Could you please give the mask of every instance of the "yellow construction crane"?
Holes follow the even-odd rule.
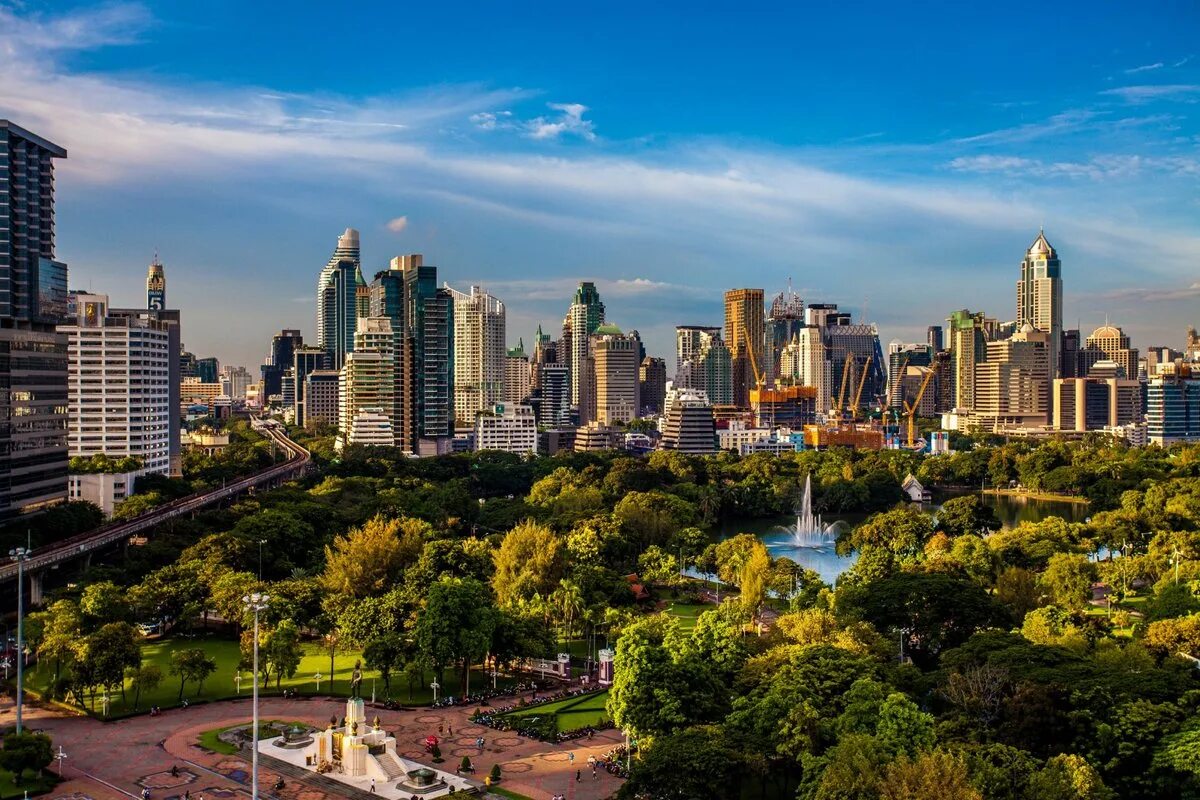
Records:
[[[853,365],[854,357],[852,354],[847,354],[843,369],[840,389],[837,400],[836,409],[839,418],[843,417],[845,413],[845,404],[850,374]]]
[[[936,361],[926,374],[911,405],[903,397],[903,376],[901,376],[901,395],[904,411],[907,416],[907,447],[912,448],[915,442],[915,420],[916,412],[920,405],[924,394],[936,371]]]
[[[856,420],[858,414],[861,397],[872,360],[872,356],[868,355],[864,363],[852,405],[850,409],[851,420]]]
[[[765,382],[765,376],[759,371],[754,350],[753,351],[752,341],[744,324],[742,330],[750,360],[756,383],[756,388],[761,392]]]

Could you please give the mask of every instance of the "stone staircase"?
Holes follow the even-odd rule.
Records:
[[[388,751],[380,755],[374,757],[386,776],[386,782],[390,783],[406,775],[406,770],[394,753]]]

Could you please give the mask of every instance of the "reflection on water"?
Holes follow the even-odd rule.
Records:
[[[796,517],[787,516],[763,520],[748,521],[726,524],[721,531],[722,540],[744,532],[756,535],[762,540],[774,558],[787,557],[799,564],[818,573],[825,582],[833,584],[841,573],[852,566],[857,556],[840,556],[835,552],[832,542],[813,542],[800,531],[803,526]],[[988,494],[982,496],[984,504],[992,508],[1004,529],[1014,527],[1024,522],[1036,522],[1051,516],[1058,516],[1070,522],[1082,522],[1088,515],[1087,504],[1026,498],[1017,496]],[[840,522],[850,526],[857,525],[866,518],[866,514],[843,514],[825,526],[830,527]],[[938,509],[940,504],[932,504],[926,507],[931,512]]]

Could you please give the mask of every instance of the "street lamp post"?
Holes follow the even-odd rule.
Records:
[[[63,764],[67,756],[61,744],[58,750],[54,757],[58,762],[58,771],[61,779],[63,775]]]
[[[258,749],[259,723],[258,689],[259,685],[259,613],[267,608],[268,595],[255,592],[243,597],[243,601],[247,610],[252,611],[254,616],[253,645],[253,682],[252,717],[253,721],[252,742],[252,791],[251,800],[258,800],[258,766],[259,756]]]
[[[323,675],[319,672],[314,673],[314,678],[316,682],[316,690],[319,695],[320,692],[320,686]]]
[[[240,689],[242,678],[239,671],[235,676],[234,680],[237,694],[240,695]]]
[[[24,660],[22,656],[24,650],[23,631],[24,592],[23,575],[23,565],[29,554],[29,549],[21,547],[11,549],[9,555],[18,564],[18,608],[16,652],[17,658],[16,720],[15,728],[18,734],[22,732]]]
[[[6,656],[0,663],[0,667],[3,667],[4,671],[4,679],[6,682],[9,678],[9,671],[12,665],[11,659]]]
[[[900,628],[899,641],[899,661],[902,665],[904,662],[904,641],[908,634],[911,633],[912,629],[907,627]]]
[[[438,690],[441,688],[439,684],[436,679],[431,682],[430,686],[433,692],[433,701],[436,705],[438,698]]]

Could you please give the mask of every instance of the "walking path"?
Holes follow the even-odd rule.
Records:
[[[51,734],[56,752],[60,744],[67,753],[63,782],[49,795],[52,800],[125,800],[139,797],[143,788],[150,788],[152,800],[173,800],[188,791],[192,800],[247,800],[249,793],[250,758],[212,753],[197,746],[198,736],[206,730],[248,723],[252,712],[249,700],[233,700],[169,710],[156,717],[145,715],[108,723],[55,710],[25,705],[25,726]],[[513,733],[496,731],[471,724],[469,716],[475,705],[466,707],[396,711],[368,708],[367,717],[379,716],[383,727],[395,733],[400,754],[428,766],[453,771],[463,755],[469,756],[481,780],[496,762],[501,765],[503,788],[540,800],[562,793],[570,800],[602,800],[614,794],[621,781],[601,769],[594,781],[587,763],[589,754],[599,757],[623,740],[613,729],[597,733],[592,740],[582,739],[560,745],[542,743]],[[331,717],[345,712],[345,699],[291,699],[269,698],[260,700],[260,718],[305,722],[323,728]],[[328,800],[349,795],[313,774],[302,781],[289,774],[280,793],[270,791],[279,774],[260,764],[260,795],[269,800]],[[441,737],[444,763],[434,766],[422,743],[430,733]],[[13,699],[0,698],[0,727],[15,723]],[[474,743],[480,735],[487,741],[481,753]],[[171,776],[171,766],[178,767],[178,776]]]

